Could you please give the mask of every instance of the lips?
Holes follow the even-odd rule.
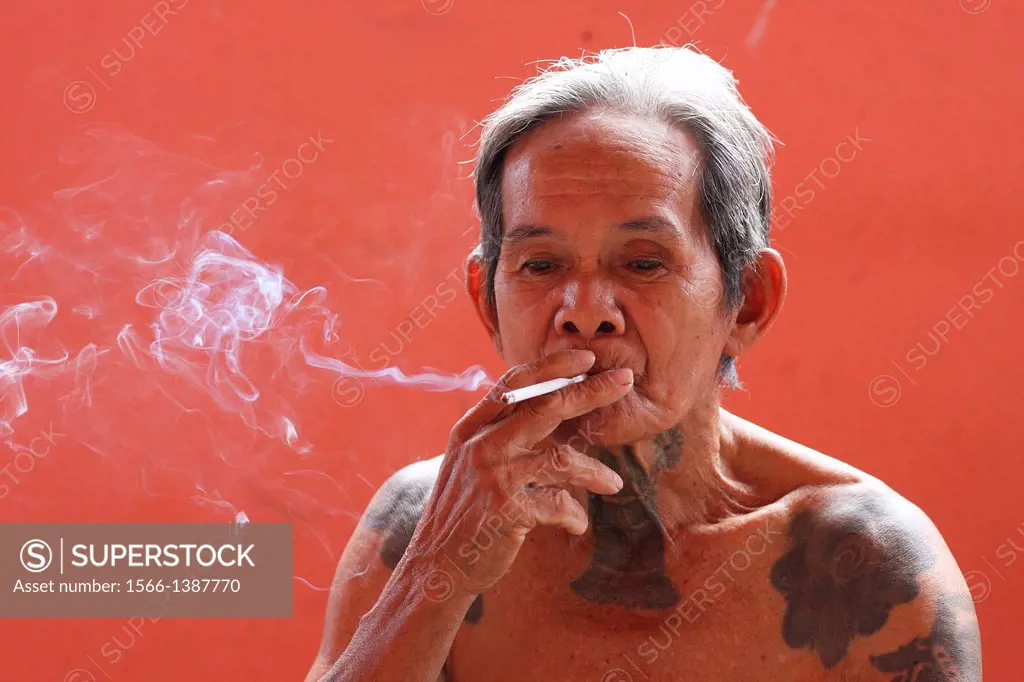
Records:
[[[591,345],[584,348],[596,353],[596,360],[587,373],[593,375],[601,373],[610,370],[621,368],[629,368],[633,370],[635,382],[641,376],[641,372],[627,359],[633,353],[618,352],[611,348],[605,348],[599,351]]]
[[[621,368],[623,367],[632,369],[634,377],[634,384],[640,377],[640,373],[634,368],[629,367],[629,365],[625,363],[619,363],[603,362],[599,359],[591,368],[588,373],[592,375],[598,374],[610,370]]]

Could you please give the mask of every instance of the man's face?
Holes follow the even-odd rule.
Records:
[[[717,384],[717,367],[730,327],[720,307],[722,286],[719,267],[699,211],[699,149],[692,135],[661,122],[591,110],[546,123],[516,141],[506,157],[502,188],[505,231],[495,278],[499,349],[509,366],[537,360],[549,353],[568,348],[589,348],[598,355],[594,371],[630,367],[636,376],[633,390],[619,402],[564,425],[562,432],[598,433],[607,445],[650,437],[674,425]]]

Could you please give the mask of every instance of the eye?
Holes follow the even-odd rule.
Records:
[[[543,274],[552,271],[555,267],[554,261],[549,260],[537,259],[535,260],[530,260],[524,263],[521,269],[528,273],[537,274]]]
[[[636,259],[629,261],[628,266],[638,272],[645,273],[652,273],[656,272],[664,267],[661,261],[653,259]]]

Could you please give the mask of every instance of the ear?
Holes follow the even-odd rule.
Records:
[[[468,295],[473,304],[478,317],[485,328],[499,354],[502,352],[496,312],[489,303],[487,299],[487,275],[484,261],[475,250],[467,258],[465,262],[465,279]]]
[[[724,349],[725,354],[735,357],[740,356],[756,343],[767,331],[779,313],[786,295],[787,277],[785,266],[780,254],[774,249],[768,248],[762,250],[757,261],[745,269],[742,278],[743,299],[737,312],[734,324]]]

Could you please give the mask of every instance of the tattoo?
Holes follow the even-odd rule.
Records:
[[[671,607],[680,601],[680,592],[666,575],[664,529],[657,512],[654,490],[654,475],[677,463],[682,455],[682,435],[677,427],[656,438],[656,457],[650,476],[642,469],[631,446],[625,446],[623,456],[618,457],[606,450],[599,453],[599,459],[622,476],[625,485],[617,494],[608,496],[588,493],[589,515],[596,545],[588,569],[570,585],[583,599],[602,604],[615,604],[627,607],[656,609]]]
[[[870,657],[871,664],[878,670],[885,673],[896,673],[890,682],[978,682],[981,678],[980,635],[973,604],[969,598],[961,595],[949,595],[940,602],[931,632],[927,636],[919,637],[889,653]]]
[[[896,519],[878,493],[858,492],[832,500],[820,509],[800,512],[790,525],[791,549],[777,561],[771,572],[771,583],[785,597],[787,604],[781,631],[787,644],[794,649],[809,648],[817,654],[826,669],[831,669],[843,659],[854,636],[874,634],[884,626],[893,607],[911,601],[918,593],[917,577],[933,560],[928,551],[909,538],[907,532],[896,525]]]
[[[652,476],[666,469],[674,467],[681,459],[683,448],[683,437],[680,429],[677,425],[655,437],[654,442],[658,452],[658,456],[656,460]]]
[[[380,548],[380,557],[384,564],[393,570],[398,564],[410,542],[433,486],[433,481],[425,478],[396,478],[388,479],[375,502],[366,510],[365,521],[368,527],[387,532],[386,537]]]

